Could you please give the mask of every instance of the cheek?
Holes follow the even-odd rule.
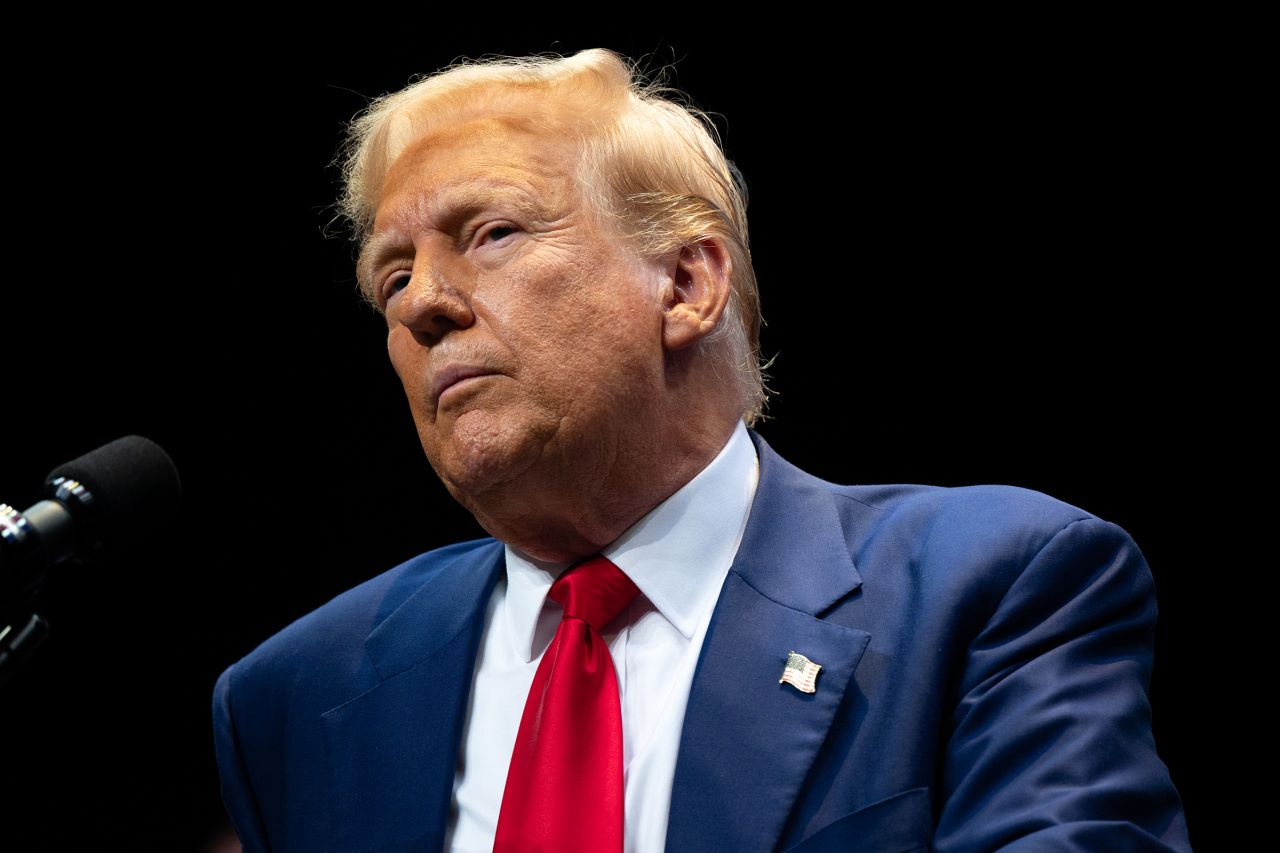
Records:
[[[389,331],[387,346],[389,359],[403,386],[411,407],[416,417],[428,391],[427,368],[423,358],[426,351],[414,341],[410,332],[403,325]]]
[[[405,345],[406,330],[401,325],[389,330],[387,341],[387,348],[388,356],[393,368],[403,383],[407,374],[409,358],[408,351]]]
[[[660,314],[640,294],[619,292],[634,286],[631,282],[616,281],[617,290],[563,313],[549,324],[546,336],[536,342],[539,362],[569,400],[593,407],[650,395],[664,380]]]
[[[606,247],[567,253],[548,247],[545,251],[480,278],[471,299],[481,330],[473,330],[493,352],[500,352],[519,380],[512,390],[527,403],[562,414],[586,408],[596,409],[616,397],[628,398],[663,379],[663,354],[661,346],[661,276],[655,267],[623,262]]]

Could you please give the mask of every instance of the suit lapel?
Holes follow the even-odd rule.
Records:
[[[753,432],[760,463],[760,479],[743,540],[717,602],[695,673],[683,727],[673,787],[666,848],[672,850],[729,849],[740,851],[771,850],[776,846],[788,816],[871,636],[867,632],[818,619],[818,615],[859,587],[862,581],[853,563],[831,492],[820,482],[783,461]],[[778,682],[788,655],[793,650],[823,666],[813,695]]]
[[[503,548],[498,542],[460,556],[454,564],[445,566],[373,630],[366,640],[366,650],[382,681],[371,690],[322,714],[331,783],[331,808],[338,837],[333,838],[333,849],[347,851],[439,849],[447,823],[458,750],[487,603],[503,566]]]

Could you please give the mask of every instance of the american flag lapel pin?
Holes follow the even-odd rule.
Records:
[[[818,674],[822,667],[800,654],[790,651],[779,683],[789,683],[802,693],[816,693],[815,682]]]

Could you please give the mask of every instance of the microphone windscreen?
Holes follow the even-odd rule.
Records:
[[[158,444],[142,436],[130,435],[115,440],[53,469],[45,480],[46,484],[61,476],[76,479],[92,493],[96,527],[112,542],[136,541],[168,524],[176,515],[182,492],[181,482],[176,468],[170,457]]]

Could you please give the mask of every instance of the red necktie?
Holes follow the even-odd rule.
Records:
[[[622,853],[624,824],[623,741],[619,692],[614,666],[601,632],[640,591],[618,567],[604,557],[594,557],[567,570],[553,583],[548,596],[563,605],[563,618],[539,665],[528,696],[513,752],[496,831],[494,851]]]

